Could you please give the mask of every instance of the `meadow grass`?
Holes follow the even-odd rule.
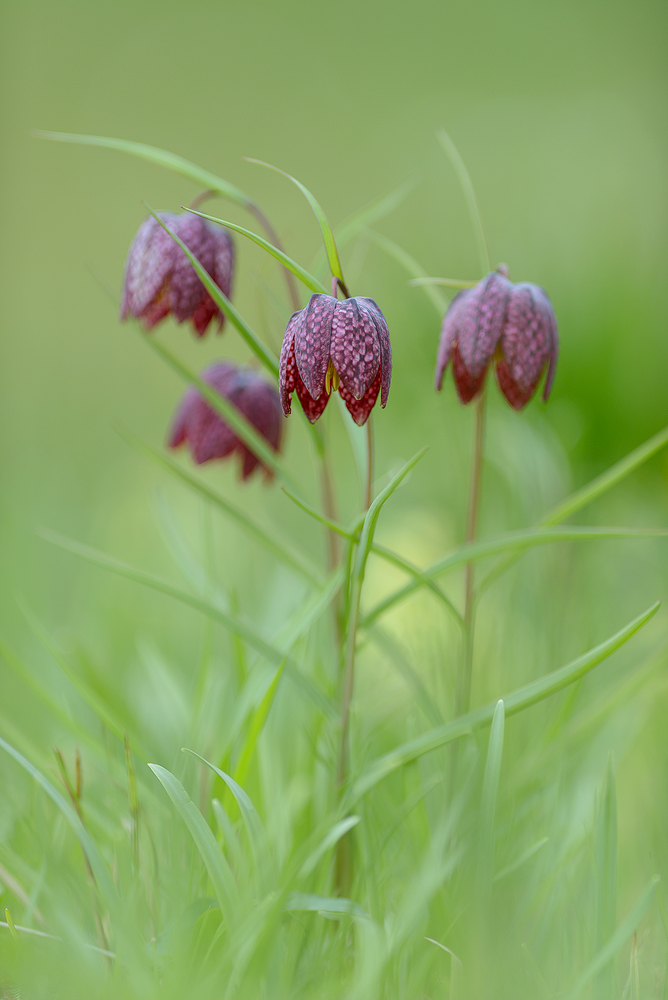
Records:
[[[153,471],[160,491],[153,501],[138,492],[160,535],[166,552],[159,572],[143,565],[141,543],[102,550],[44,528],[45,539],[88,563],[85,576],[110,575],[86,635],[48,629],[24,601],[25,627],[34,640],[30,659],[3,641],[0,652],[14,685],[0,709],[3,787],[0,877],[7,914],[0,941],[5,990],[25,997],[178,998],[454,998],[665,997],[668,928],[660,890],[668,859],[647,748],[665,746],[657,707],[665,695],[665,628],[656,601],[663,588],[665,502],[660,490],[633,487],[668,442],[666,430],[575,491],[568,457],[539,414],[510,414],[490,392],[480,532],[463,543],[472,426],[468,410],[440,426],[411,425],[409,411],[400,440],[383,440],[383,413],[374,414],[379,453],[372,476],[365,464],[364,440],[333,404],[315,432],[293,414],[290,447],[272,463],[275,485],[242,487],[214,471],[199,471],[122,431]],[[475,566],[476,585],[471,708],[457,716],[457,680],[467,642],[464,600],[466,566]],[[392,197],[349,220],[338,246],[369,236],[368,226],[397,203]],[[318,471],[329,453],[339,496],[336,517],[317,500]],[[349,756],[341,773],[343,672],[354,664],[355,688],[349,705]],[[145,340],[187,382],[197,378],[158,332]],[[276,359],[240,316],[226,313],[244,340],[272,370]],[[204,386],[213,404],[251,447],[261,447],[248,426]],[[193,178],[198,168],[142,148],[129,150]],[[248,208],[249,198],[207,173],[202,184]],[[342,266],[316,204],[333,273]],[[436,285],[423,285],[437,311],[445,300]],[[331,532],[340,539],[341,561],[331,565]],[[118,539],[124,524],[121,511],[105,536]],[[413,278],[426,277],[398,247]],[[375,498],[365,511],[365,476]]]

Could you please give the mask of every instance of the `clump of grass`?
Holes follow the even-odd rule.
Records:
[[[180,578],[176,581],[49,531],[48,540],[120,579],[128,606],[140,589],[155,596],[153,625],[143,619],[140,602],[129,619],[140,640],[129,666],[89,650],[81,640],[62,645],[26,606],[26,624],[47,652],[59,682],[2,644],[4,663],[21,679],[56,739],[55,769],[4,706],[0,746],[11,761],[2,800],[6,818],[0,843],[0,878],[9,907],[0,942],[5,989],[27,997],[375,998],[660,997],[665,990],[665,913],[651,859],[642,858],[629,879],[620,866],[615,750],[624,754],[649,717],[664,661],[661,630],[631,588],[602,614],[603,577],[624,572],[641,545],[659,550],[666,530],[566,523],[591,507],[605,514],[605,496],[668,444],[666,429],[575,493],[554,472],[563,500],[520,529],[480,535],[476,528],[483,461],[480,404],[468,538],[444,551],[428,536],[428,560],[401,542],[424,513],[419,480],[449,458],[447,440],[428,451],[416,440],[414,457],[394,468],[374,467],[372,436],[343,440],[340,414],[330,405],[328,432],[302,428],[300,453],[274,454],[245,419],[152,334],[146,344],[204,396],[285,487],[261,501],[277,517],[273,524],[244,500],[127,433],[127,441],[158,466],[173,500],[158,506],[157,519]],[[133,143],[59,136],[66,139],[115,147],[169,167],[267,220],[254,201],[225,182],[172,155]],[[338,242],[314,197],[301,186],[316,213],[333,277],[345,288],[339,250],[346,241],[374,238],[367,227],[398,203],[394,195],[351,217]],[[275,375],[277,359],[180,242],[222,311],[260,361]],[[521,439],[526,467],[565,467],[547,431]],[[268,222],[269,242],[241,228],[311,290],[325,286],[283,252]],[[447,136],[442,138],[463,180],[482,257],[487,252],[470,181]],[[509,510],[525,510],[521,481],[510,476],[496,488]],[[201,545],[181,522],[198,504],[202,518]],[[420,265],[381,237],[378,241],[422,280]],[[438,285],[422,282],[437,310],[445,306]],[[486,418],[516,438],[493,404]],[[312,480],[320,480],[322,499],[312,503]],[[252,563],[257,578],[249,584],[242,575]],[[362,491],[350,472],[358,458]],[[468,491],[461,476],[453,486],[461,497]],[[309,442],[316,472],[303,458]]]

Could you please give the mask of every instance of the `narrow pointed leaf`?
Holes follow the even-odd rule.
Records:
[[[641,529],[617,527],[537,527],[506,533],[460,546],[421,572],[423,577],[429,579],[474,561],[510,551],[526,550],[537,546],[556,542],[613,539],[660,537],[668,537],[668,529]],[[364,616],[362,625],[370,624],[392,607],[413,594],[422,585],[418,580],[391,594]]]
[[[495,707],[492,719],[483,783],[478,828],[478,851],[476,881],[476,901],[479,915],[483,920],[489,905],[493,880],[496,802],[497,798],[503,752],[504,736],[505,709],[503,700],[499,700]]]
[[[389,238],[371,229],[365,227],[360,230],[369,240],[398,262],[413,278],[421,278],[428,277],[427,273],[417,260],[401,247]],[[424,290],[441,320],[448,306],[448,301],[434,285],[423,285]]]
[[[319,844],[308,856],[301,867],[299,873],[300,878],[305,878],[309,876],[328,851],[332,849],[345,834],[360,822],[360,816],[353,815],[345,818],[334,825]]]
[[[144,203],[149,212],[180,248],[187,257],[202,283],[218,307],[236,328],[247,344],[272,375],[278,377],[278,360],[268,348],[253,331],[214,280],[201,264],[195,255],[164,221],[148,204]]]
[[[477,281],[462,279],[455,279],[436,277],[421,277],[412,279],[407,283],[413,287],[417,287],[431,285],[459,289],[476,287]]]
[[[207,766],[225,783],[232,793],[238,805],[246,830],[251,848],[256,876],[259,882],[260,890],[263,894],[274,888],[275,876],[271,859],[267,835],[258,813],[250,798],[242,787],[229,775],[195,752],[187,748],[182,748],[183,752],[188,754]]]
[[[234,779],[240,786],[244,783],[255,748],[258,739],[262,731],[275,697],[278,686],[284,670],[284,661],[277,670],[265,694],[253,715],[248,735],[245,741],[235,769]]]
[[[480,213],[473,185],[470,176],[462,158],[454,143],[445,129],[441,128],[437,132],[437,137],[445,151],[456,173],[464,194],[474,231],[481,269],[483,276],[491,270],[488,248]]]
[[[244,228],[235,224],[194,210],[185,209],[195,215],[244,235],[264,249],[288,269],[312,291],[325,294],[331,293],[320,281],[283,252],[263,238]]]
[[[211,829],[181,784],[171,772],[155,763],[147,765],[159,780],[188,829],[205,866],[228,928],[233,928],[239,915],[239,894],[233,874],[225,857]]]
[[[407,196],[416,186],[419,180],[415,177],[410,177],[391,192],[360,209],[345,219],[335,230],[335,237],[339,248],[346,245],[360,233],[362,229],[382,220],[403,202]],[[315,258],[313,268],[318,274],[326,259],[324,248],[321,248]]]
[[[212,173],[177,155],[165,150],[142,143],[108,137],[64,133],[35,130],[33,134],[37,137],[68,143],[96,146],[116,150],[156,164],[182,176],[200,186],[247,208],[256,205],[254,201],[240,189]]]
[[[585,506],[597,499],[620,482],[627,476],[668,445],[668,426],[645,442],[607,470],[573,493],[549,512],[541,521],[539,526],[552,526],[560,524]],[[519,558],[512,555],[500,561],[498,565],[492,568],[479,584],[479,591],[483,591]]]
[[[423,755],[448,744],[491,722],[496,706],[495,702],[476,709],[428,732],[396,748],[370,764],[353,783],[342,804],[342,808],[349,809],[385,777]],[[580,679],[622,645],[655,615],[661,605],[657,602],[613,636],[570,663],[535,681],[503,697],[506,717],[522,711]]]
[[[547,836],[541,839],[524,852],[513,862],[498,872],[494,877],[494,882],[498,881],[513,873],[521,867],[527,862],[545,846],[550,841]]]
[[[320,227],[332,275],[343,281],[343,275],[333,232],[327,217],[319,203],[308,189],[293,176],[278,168],[264,161],[250,158],[246,158],[248,162],[264,166],[281,174],[292,181],[302,192],[308,201],[315,215]]]

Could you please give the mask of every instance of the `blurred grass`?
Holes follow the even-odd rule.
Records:
[[[183,385],[115,315],[125,252],[145,211],[140,202],[174,210],[196,194],[193,184],[109,151],[55,145],[29,137],[32,127],[121,136],[172,149],[250,191],[270,214],[291,256],[309,268],[320,239],[309,208],[287,182],[240,160],[242,155],[265,158],[299,177],[317,195],[333,224],[416,173],[421,183],[378,228],[415,256],[429,274],[475,279],[478,257],[461,192],[433,132],[445,125],[473,175],[493,259],[507,261],[512,277],[545,285],[559,314],[562,350],[553,399],[518,416],[492,398],[480,533],[500,532],[534,523],[562,497],[668,423],[665,273],[667,262],[665,6],[656,2],[401,4],[210,3],[58,4],[6,1],[0,14],[2,268],[0,633],[80,732],[71,731],[3,666],[2,734],[47,772],[56,741],[71,765],[75,744],[83,750],[87,821],[117,865],[137,927],[170,928],[175,996],[192,982],[193,961],[209,977],[205,954],[215,932],[204,917],[195,947],[187,922],[206,890],[188,836],[141,759],[134,766],[143,810],[140,877],[133,868],[125,757],[64,678],[18,609],[21,593],[80,674],[159,764],[173,770],[199,805],[209,788],[178,747],[222,754],[248,655],[191,610],[98,571],[45,544],[34,531],[41,524],[189,586],[204,564],[230,604],[272,636],[305,595],[305,585],[115,433],[124,426],[159,448]],[[497,872],[549,835],[534,858],[501,882],[488,923],[504,930],[488,958],[498,996],[549,996],[571,987],[595,949],[594,800],[602,795],[608,752],[614,749],[618,812],[618,921],[632,910],[654,868],[668,877],[665,627],[660,617],[598,673],[568,694],[506,724],[497,815]],[[447,996],[450,957],[420,940],[423,931],[474,962],[464,900],[474,878],[474,833],[487,739],[471,739],[461,756],[459,818],[443,817],[443,750],[381,787],[359,828],[368,909],[378,922],[357,928],[360,960],[350,994],[368,997],[377,977],[383,915],[400,949],[386,984],[387,995],[408,999],[435,983]],[[377,539],[422,567],[462,540],[472,414],[458,407],[450,380],[440,397],[430,391],[439,319],[426,295],[377,247],[344,251],[345,274],[360,271],[353,290],[378,299],[390,323],[395,367],[389,406],[376,416],[379,487],[424,443],[430,451],[383,513]],[[557,545],[528,555],[481,599],[473,704],[485,702],[575,658],[666,592],[664,541],[635,540]],[[394,656],[367,645],[360,656],[355,752],[360,763],[428,727],[407,661],[444,718],[450,710],[457,629],[426,593],[399,607],[386,624]],[[87,886],[80,856],[49,804],[4,760],[0,861],[27,889],[23,903],[0,870],[1,898],[19,924],[43,907],[53,934],[96,941]],[[286,858],[313,818],[326,813],[330,738],[280,686],[250,777],[279,856]],[[240,491],[230,467],[202,470],[205,481],[305,555],[325,553],[321,532],[280,493],[255,482]],[[240,263],[234,302],[276,351],[287,311],[278,268],[258,248],[237,238]],[[666,525],[668,461],[662,454],[577,519],[592,524]],[[346,934],[304,913],[286,932],[284,962],[271,951],[276,996],[294,994],[290,956],[344,955]],[[186,330],[167,325],[158,335],[193,368],[223,354],[245,359],[248,353],[232,330],[197,345]],[[76,973],[51,941],[34,978],[59,975],[83,996],[102,995],[99,961],[76,948]],[[644,995],[662,997],[666,942],[654,908],[637,936]],[[342,520],[358,512],[360,489],[343,423],[332,405],[326,417],[341,488]],[[288,426],[287,460],[311,501],[317,496],[306,430],[295,416]],[[299,651],[322,683],[332,676],[332,639],[323,621]],[[133,951],[134,981],[110,980],[109,994],[149,997],[155,987],[149,961]],[[400,574],[371,559],[363,598],[367,608],[401,581]],[[463,851],[456,874],[444,871],[439,838]],[[205,670],[214,687],[196,713],[196,679]],[[213,202],[211,212],[249,226],[241,210]],[[402,802],[425,796],[394,833]],[[437,869],[449,887],[425,904]],[[6,967],[24,959],[0,936]],[[635,688],[627,668],[648,661]],[[459,601],[461,580],[454,575],[445,591]]]

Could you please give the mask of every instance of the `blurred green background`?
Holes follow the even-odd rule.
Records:
[[[476,187],[493,259],[508,261],[514,279],[537,281],[550,291],[560,320],[562,352],[553,401],[545,413],[583,477],[615,459],[668,421],[665,273],[668,247],[665,5],[657,2],[359,3],[146,3],[4,2],[1,11],[2,249],[1,533],[3,560],[0,618],[5,628],[14,616],[12,593],[18,588],[36,595],[45,609],[63,608],[73,570],[32,534],[38,522],[87,538],[146,481],[143,465],[112,430],[120,422],[158,443],[181,388],[129,329],[119,326],[107,289],[117,297],[126,249],[145,212],[139,200],[173,210],[197,193],[190,183],[112,152],[46,143],[29,135],[36,128],[133,138],[177,152],[254,193],[273,218],[291,253],[309,265],[319,235],[308,208],[286,182],[240,160],[243,155],[264,158],[299,176],[319,196],[334,223],[414,174],[421,184],[381,228],[417,257],[431,275],[477,277],[476,251],[457,181],[434,138],[435,127],[446,126],[465,157]],[[427,392],[439,326],[422,291],[406,287],[399,267],[370,251],[362,291],[380,299],[390,321],[397,358],[391,405],[378,423],[386,448],[401,429],[405,407],[420,411],[421,426],[439,419],[446,435],[450,403]],[[258,323],[253,268],[271,271],[257,248],[241,244],[237,302]],[[196,365],[205,356],[240,352],[233,337],[197,349],[184,329],[172,337]],[[211,205],[239,222],[244,218],[230,206]]]
[[[148,204],[174,210],[198,193],[193,184],[115,152],[45,142],[29,135],[34,128],[121,137],[169,148],[252,193],[269,214],[291,255],[309,267],[320,238],[308,206],[286,180],[242,161],[244,155],[267,160],[298,176],[319,198],[334,225],[412,175],[419,181],[407,200],[378,227],[416,257],[431,275],[478,278],[475,244],[457,180],[434,136],[445,126],[469,165],[494,261],[507,261],[512,279],[535,281],[549,290],[559,318],[562,350],[550,406],[535,402],[519,417],[493,403],[482,531],[519,527],[668,423],[667,267],[668,263],[666,6],[658,2],[461,2],[367,3],[147,2],[101,4],[4,0],[0,14],[2,268],[0,272],[2,330],[0,470],[0,630],[17,647],[40,659],[16,599],[22,596],[67,646],[71,629],[85,637],[108,672],[108,692],[120,676],[139,686],[134,652],[139,631],[178,650],[186,688],[194,629],[191,614],[112,580],[46,544],[34,530],[42,524],[156,570],[171,571],[163,543],[173,513],[198,545],[200,508],[124,442],[116,430],[125,426],[159,447],[183,385],[116,316],[125,254]],[[441,397],[431,391],[439,318],[422,290],[410,287],[400,267],[374,247],[347,253],[356,292],[376,297],[389,320],[395,363],[390,405],[376,416],[379,477],[428,442],[431,452],[397,503],[385,535],[420,564],[462,539],[471,414],[458,406],[450,378]],[[541,643],[533,675],[602,638],[666,591],[665,549],[624,546],[582,562],[579,577],[556,576],[571,605],[534,608],[530,583],[525,585],[523,611],[503,637],[484,625],[482,647],[502,649],[506,687],[525,678],[512,669],[514,650]],[[667,464],[662,454],[591,514],[592,523],[666,524]],[[284,316],[266,303],[265,282],[282,296],[280,276],[258,248],[238,240],[236,303],[277,348]],[[657,704],[625,785],[639,810],[666,784],[666,746]],[[280,494],[254,482],[245,488],[244,504],[303,543],[321,543]],[[195,368],[220,355],[248,357],[233,331],[200,343],[169,321],[158,334]],[[230,529],[223,539],[220,572],[247,599],[257,592],[263,571]],[[50,724],[17,681],[4,678],[6,703],[27,708],[21,725],[47,750]],[[347,516],[359,501],[341,421],[330,418]],[[295,416],[288,426],[287,459],[308,481],[306,436]],[[656,825],[638,848],[643,875],[649,848],[657,850],[667,806],[654,801]],[[233,469],[223,465],[204,474],[216,487],[238,498]],[[249,225],[238,208],[211,202],[212,213]],[[280,620],[283,608],[267,599],[267,621]],[[492,670],[477,697],[499,691]],[[599,748],[595,772],[600,778],[610,740]],[[419,634],[418,614],[405,627]]]

